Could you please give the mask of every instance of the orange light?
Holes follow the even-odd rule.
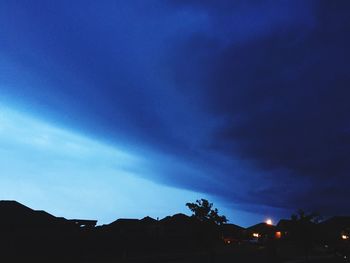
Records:
[[[280,239],[281,237],[281,232],[279,231],[278,230],[275,234],[276,239]]]
[[[224,243],[226,244],[230,244],[233,242],[228,238],[224,238]]]
[[[266,222],[266,224],[271,225],[273,224],[273,221],[271,219],[267,219]]]
[[[253,237],[259,238],[258,237],[260,236],[259,233],[253,233]]]
[[[344,234],[342,234],[341,237],[344,241],[345,240],[349,239],[349,236]]]

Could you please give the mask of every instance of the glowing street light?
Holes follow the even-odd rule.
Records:
[[[273,223],[273,221],[271,219],[267,219],[265,223],[268,225],[272,225]]]
[[[258,233],[253,233],[253,237],[258,238],[260,237],[260,234]]]

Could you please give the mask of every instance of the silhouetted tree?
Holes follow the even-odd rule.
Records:
[[[217,208],[212,208],[214,203],[210,203],[208,200],[204,199],[200,199],[202,200],[196,200],[196,202],[194,203],[186,203],[186,205],[193,213],[192,217],[193,216],[199,220],[202,221],[209,221],[213,222],[218,225],[222,225],[228,221],[226,217],[224,215],[220,216]]]
[[[316,213],[312,212],[313,213],[306,213],[303,209],[299,209],[295,215],[294,213],[291,217],[294,227],[292,231],[292,237],[298,246],[303,250],[306,261],[308,258],[309,252],[315,240],[316,232],[315,224],[320,220],[320,216]]]
[[[317,223],[319,222],[321,218],[320,215],[314,212],[310,213],[306,213],[304,210],[300,209],[299,209],[296,214],[292,214],[291,217],[292,221],[297,222],[297,221],[303,223]]]

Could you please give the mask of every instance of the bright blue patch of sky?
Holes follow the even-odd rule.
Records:
[[[185,203],[199,197],[198,193],[160,185],[140,177],[139,167],[146,166],[149,161],[144,158],[133,153],[103,144],[73,132],[62,129],[1,105],[0,110],[0,164],[1,168],[0,185],[0,199],[14,199],[36,209],[44,209],[58,216],[64,216],[70,218],[94,218],[99,219],[99,223],[108,223],[119,217],[142,217],[148,215],[155,217],[162,217],[172,213],[185,212]],[[145,173],[153,173],[150,169]]]
[[[146,156],[141,156],[136,153],[105,144],[72,131],[60,128],[27,114],[0,104],[0,164],[1,168],[0,185],[0,199],[16,200],[36,209],[45,210],[57,216],[63,216],[69,218],[85,218],[98,219],[100,224],[109,223],[118,218],[126,217],[135,218],[141,218],[148,215],[156,218],[160,218],[179,212],[189,214],[184,204],[200,198],[208,198],[216,201],[215,205],[232,220],[232,215],[235,219],[231,222],[247,225],[263,218],[262,216],[225,207],[223,203],[206,194],[167,186],[145,179],[149,175],[154,178],[153,174],[159,172],[155,163],[163,160],[150,158],[155,153],[150,153]]]

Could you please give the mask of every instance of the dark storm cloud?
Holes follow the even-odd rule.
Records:
[[[261,174],[260,179],[256,182],[262,189],[246,189],[249,202],[259,202],[279,207],[306,207],[310,209],[322,209],[328,212],[339,212],[349,197],[344,185],[349,184],[350,161],[349,163],[350,145],[349,114],[350,110],[349,69],[350,21],[348,14],[350,7],[349,3],[345,1],[331,3],[327,1],[315,1],[310,8],[310,17],[302,18],[277,26],[254,39],[242,39],[238,44],[233,33],[230,37],[231,43],[223,43],[222,37],[205,32],[197,32],[178,46],[178,53],[186,56],[173,56],[174,79],[178,84],[201,97],[208,108],[208,112],[226,121],[212,135],[209,148],[226,154],[234,159],[249,160]],[[227,9],[220,11],[221,5],[212,6],[212,1],[184,1],[181,7],[200,8],[211,14],[212,21],[221,21],[220,15],[227,15]],[[222,1],[222,7],[230,6],[229,1]],[[283,3],[293,5],[292,1]],[[264,171],[271,175],[264,175]]]

